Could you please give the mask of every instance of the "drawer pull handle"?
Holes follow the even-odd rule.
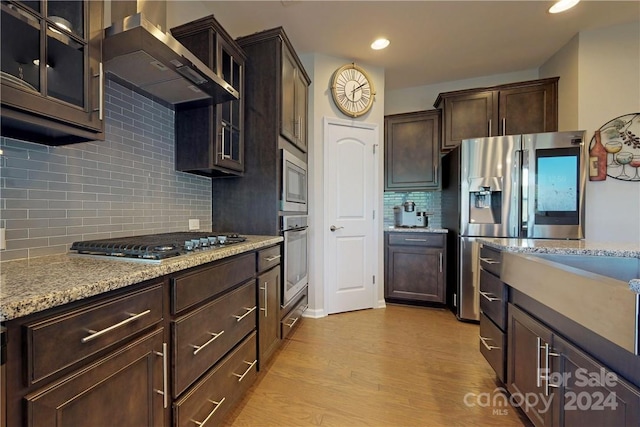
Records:
[[[207,342],[200,346],[194,345],[190,345],[194,348],[193,355],[197,355],[198,353],[199,352],[211,343],[224,333],[224,329],[218,333],[215,333],[207,332],[213,337],[207,341]]]
[[[242,315],[235,315],[232,317],[235,317],[238,323],[239,322],[242,320],[257,308],[257,306],[253,306],[252,308],[244,307],[244,308],[246,311],[247,312]]]
[[[244,361],[243,362],[248,365],[250,365],[249,366],[246,371],[242,374],[238,374],[234,372],[233,375],[239,378],[237,382],[241,382],[243,379],[251,370],[257,362],[257,359],[252,362]]]
[[[149,309],[145,311],[138,314],[134,314],[128,313],[130,317],[120,322],[99,331],[89,330],[87,331],[91,334],[81,339],[81,343],[86,343],[91,341],[103,335],[137,320],[142,317],[150,313],[152,311]]]
[[[487,338],[485,337],[479,336],[481,342],[487,349],[487,350],[491,351],[495,349],[500,349],[500,347],[487,344],[486,340],[491,340],[491,338]]]
[[[224,401],[225,401],[226,398],[227,397],[223,398],[218,402],[208,399],[209,402],[214,404],[215,405],[216,405],[214,409],[209,413],[205,419],[201,422],[191,419],[192,422],[199,426],[205,425],[209,420],[221,406]]]
[[[486,299],[491,302],[496,301],[501,301],[501,299],[496,297],[490,293],[479,291],[480,295],[481,295]]]
[[[265,281],[264,286],[259,288],[264,292],[264,307],[259,309],[263,311],[264,311],[264,318],[268,317],[268,282]]]
[[[410,238],[406,238],[403,240],[408,241],[423,242],[427,242],[427,239]]]
[[[158,352],[154,351],[154,354],[162,357],[163,367],[163,390],[154,390],[159,394],[163,396],[163,407],[166,408],[168,407],[168,397],[169,399],[168,390],[168,362],[167,343],[163,343],[163,352]]]
[[[266,262],[271,262],[281,258],[281,255],[277,255],[273,256],[264,258]]]
[[[500,261],[492,260],[494,259],[480,257],[479,259],[482,261],[492,265],[493,264],[500,264]]]

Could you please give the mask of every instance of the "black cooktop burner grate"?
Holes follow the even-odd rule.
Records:
[[[80,254],[87,254],[160,260],[179,255],[198,249],[211,249],[245,241],[245,237],[236,234],[208,232],[175,232],[169,233],[137,236],[74,242],[70,249],[76,251]],[[225,236],[225,243],[219,243],[219,236]]]

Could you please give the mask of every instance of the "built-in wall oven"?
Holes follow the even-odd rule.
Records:
[[[280,210],[284,212],[307,212],[307,163],[286,149],[281,149],[282,159],[281,193],[280,202]]]
[[[293,302],[294,298],[308,283],[308,217],[304,215],[281,216],[282,224],[282,232],[284,240],[284,268],[281,304],[283,308]]]

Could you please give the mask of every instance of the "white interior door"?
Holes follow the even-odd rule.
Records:
[[[325,148],[324,167],[324,243],[325,306],[327,314],[349,311],[373,307],[378,298],[375,294],[374,277],[376,265],[377,243],[374,238],[375,225],[374,215],[377,180],[375,164],[378,133],[376,125],[326,118],[324,126],[324,144]]]

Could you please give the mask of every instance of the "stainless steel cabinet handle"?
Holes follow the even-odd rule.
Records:
[[[253,306],[252,308],[244,307],[244,308],[246,311],[247,312],[242,315],[235,315],[232,317],[235,317],[238,323],[239,322],[242,320],[257,308],[257,306]]]
[[[103,106],[104,102],[104,77],[103,64],[102,61],[99,65],[99,73],[93,76],[99,78],[99,94],[98,92],[99,100],[99,104],[98,108],[94,108],[93,111],[98,111],[99,119],[101,122],[104,118],[104,110]]]
[[[260,291],[261,289],[264,293],[264,307],[259,309],[263,311],[264,311],[264,316],[265,318],[268,317],[268,312],[267,308],[268,302],[268,286],[267,288],[268,282],[264,282],[264,287],[260,287]]]
[[[536,355],[536,370],[535,374],[536,378],[536,385],[537,387],[541,387],[541,377],[540,372],[541,366],[540,349],[545,348],[541,346],[542,340],[540,337],[536,337],[537,342],[536,347],[537,354]]]
[[[488,124],[488,136],[491,137],[492,135],[492,128],[491,130],[492,125],[492,121],[493,120],[489,119]]]
[[[549,387],[559,388],[559,385],[555,384],[549,384],[550,370],[550,356],[559,356],[559,354],[550,351],[550,347],[548,343],[545,343],[544,347],[545,349],[546,367],[544,379],[545,379],[545,396],[549,396]]]
[[[200,346],[194,345],[190,346],[194,348],[193,355],[196,355],[203,349],[218,338],[220,336],[225,332],[222,329],[219,333],[215,333],[209,332],[207,333],[213,337],[210,339],[202,345]]]
[[[489,301],[491,302],[496,301],[501,301],[501,299],[496,297],[490,293],[479,291],[480,295],[481,295]]]
[[[439,272],[442,273],[443,271],[443,255],[441,251],[439,254]]]
[[[424,242],[428,241],[426,239],[410,238],[406,238],[403,240],[408,241]]]
[[[246,371],[242,374],[238,374],[234,372],[233,375],[239,377],[238,382],[241,382],[244,377],[248,374],[257,362],[257,359],[252,362],[244,361],[243,362],[248,365],[250,365],[249,366]]]
[[[479,336],[481,342],[485,347],[487,350],[491,351],[495,349],[500,349],[500,347],[487,344],[487,340],[491,341],[491,338],[483,337],[484,336]]]
[[[99,331],[88,330],[91,334],[81,339],[81,343],[86,343],[91,341],[105,334],[132,322],[150,313],[152,311],[149,309],[145,311],[138,314],[129,314],[130,317],[118,323]]]
[[[502,119],[502,134],[503,136],[506,135],[506,119],[504,116]]]
[[[199,426],[205,425],[209,420],[221,406],[224,401],[225,401],[226,397],[224,397],[218,402],[208,399],[209,402],[214,404],[215,405],[216,405],[214,409],[210,412],[204,420],[200,422],[192,419],[190,420]]]
[[[270,262],[275,261],[273,260],[280,259],[281,257],[281,255],[275,255],[275,256],[263,258],[266,260],[264,261]]]
[[[480,260],[489,264],[500,264],[500,261],[498,261],[488,258],[479,257]]]
[[[330,227],[330,231],[335,232],[337,230],[345,228],[341,226],[339,227],[337,227],[333,225]]]
[[[158,356],[162,356],[163,368],[163,390],[154,390],[159,394],[163,396],[163,407],[166,408],[168,407],[168,400],[169,396],[168,391],[168,362],[167,343],[163,343],[163,352],[153,352]]]
[[[223,121],[221,124],[221,150],[222,150],[220,154],[222,160],[229,158],[230,158],[230,155],[227,155],[225,151],[225,131],[226,125]]]

